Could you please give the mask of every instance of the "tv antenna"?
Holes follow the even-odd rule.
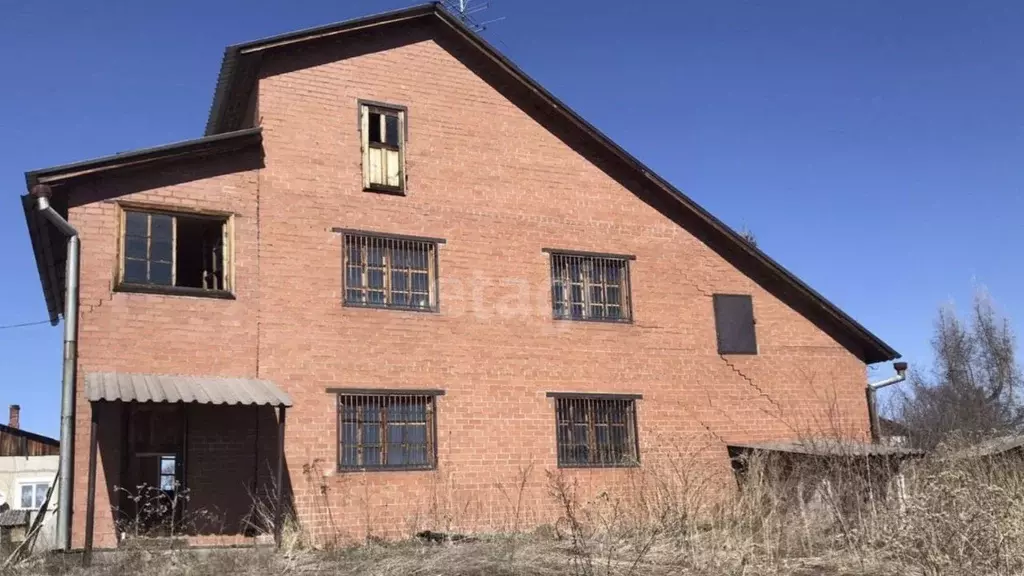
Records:
[[[488,25],[505,19],[504,16],[483,21],[479,21],[473,14],[477,14],[490,7],[490,1],[470,0],[441,0],[440,3],[446,10],[461,21],[468,28],[474,32],[481,32],[487,30]]]

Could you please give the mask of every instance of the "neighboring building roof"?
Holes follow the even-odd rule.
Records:
[[[549,92],[456,18],[449,15],[440,3],[435,2],[395,11],[280,35],[228,47],[225,51],[206,128],[207,137],[244,129],[249,100],[255,87],[263,52],[328,39],[338,39],[347,33],[422,19],[437,23],[452,31],[460,40],[474,49],[607,152],[615,156],[637,175],[639,181],[647,181],[673,201],[687,217],[696,218],[692,232],[707,243],[709,238],[720,242],[729,250],[733,264],[749,266],[744,272],[760,282],[774,282],[778,286],[774,292],[807,317],[823,322],[842,344],[867,363],[891,360],[901,356],[894,349],[768,256],[623,149]],[[48,282],[53,286],[59,273],[50,263],[49,271],[39,268],[45,291]],[[56,321],[57,307],[48,299],[52,321]],[[37,233],[30,222],[30,232]]]
[[[910,432],[908,427],[903,423],[889,418],[881,417],[879,419],[880,435],[884,437],[902,437],[909,436]]]
[[[791,440],[754,443],[729,443],[728,446],[742,449],[786,453],[813,456],[867,457],[889,457],[896,456],[903,457],[920,456],[925,453],[920,450],[887,445],[832,439],[816,439],[814,440]]]
[[[218,155],[256,145],[261,142],[261,128],[255,127],[156,147],[137,150],[89,160],[27,172],[25,176],[28,190],[36,184],[48,184],[65,183],[76,179],[135,168],[151,167],[181,160]],[[60,231],[47,223],[37,209],[33,197],[24,194],[22,201],[25,216],[51,323],[56,325],[64,307],[64,286],[66,251],[66,240]],[[67,218],[67,199],[62,195],[54,195],[51,201],[55,209]]]
[[[59,447],[59,440],[30,432],[19,428],[13,428],[7,425],[0,424],[0,433],[21,437],[42,444],[57,447]]]
[[[89,402],[114,401],[148,403],[190,403],[224,405],[293,406],[291,398],[270,381],[252,379],[116,373],[90,373],[85,375],[86,397]]]
[[[28,525],[30,518],[30,510],[19,510],[11,509],[1,512],[0,513],[0,528],[10,528],[26,526]]]

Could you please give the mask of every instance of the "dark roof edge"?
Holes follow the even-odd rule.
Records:
[[[121,169],[136,168],[211,154],[229,152],[260,143],[262,138],[260,126],[247,129],[230,132],[78,162],[31,171],[25,173],[26,185],[29,190],[37,183],[59,184],[75,178],[106,173]],[[37,210],[31,195],[23,195],[21,199],[31,243],[51,324],[56,326],[63,311],[64,286],[59,285],[58,259],[54,251],[63,252],[65,246],[53,246],[51,235],[47,233],[49,225]]]
[[[347,32],[362,28],[430,15],[441,9],[435,1],[409,7],[380,13],[359,18],[295,31],[229,46],[225,49],[205,130],[207,136],[218,133],[222,113],[233,85],[239,57],[243,54],[270,48]]]
[[[53,446],[59,446],[59,440],[23,430],[19,428],[13,428],[6,425],[0,424],[0,432],[21,436],[34,441]]]
[[[758,248],[745,240],[741,235],[698,204],[627,151],[544,88],[480,36],[438,7],[435,13],[445,22],[483,50],[540,95],[551,102],[558,110],[657,185],[669,192],[711,226],[731,240],[742,250],[809,297],[834,317],[840,324],[871,345],[878,354],[874,357],[865,353],[865,360],[871,363],[897,359],[902,355],[862,325]]]
[[[46,225],[44,220],[38,212],[35,202],[31,196],[27,194],[21,196],[22,205],[29,234],[31,244],[47,308],[48,316],[51,325],[55,326],[59,323],[60,305],[52,286],[57,283],[56,273],[48,235],[41,232],[41,227]]]
[[[55,183],[72,178],[132,166],[173,159],[177,159],[207,152],[231,150],[251,142],[255,143],[261,141],[262,127],[255,127],[147,148],[107,156],[63,165],[30,171],[25,173],[27,189],[38,183]]]

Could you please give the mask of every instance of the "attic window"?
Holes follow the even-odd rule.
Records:
[[[719,354],[747,354],[756,355],[758,351],[756,339],[755,321],[753,313],[752,300],[751,295],[738,295],[714,294],[713,301]]]
[[[119,289],[129,291],[169,291],[216,295],[229,292],[231,279],[227,259],[229,243],[227,217],[127,209],[123,213],[121,245],[121,265],[119,273]]]
[[[404,147],[406,131],[405,126],[406,112],[404,108],[365,103],[360,103],[360,120],[362,143],[364,189],[369,190],[399,193],[404,192],[405,184],[404,157],[405,153]]]

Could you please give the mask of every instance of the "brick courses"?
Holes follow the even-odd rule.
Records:
[[[248,377],[273,380],[293,397],[285,444],[288,483],[300,524],[321,540],[407,535],[414,529],[497,530],[510,515],[499,486],[514,484],[521,469],[531,467],[525,524],[553,521],[544,471],[555,471],[554,404],[547,391],[636,392],[643,467],[693,441],[709,443],[700,460],[711,470],[727,470],[724,442],[780,439],[831,426],[861,436],[867,431],[863,361],[667,215],[636,182],[627,180],[584,141],[549,124],[542,112],[522,108],[522,97],[479,70],[474,58],[429,26],[410,26],[389,35],[266,56],[257,85],[264,154],[245,152],[147,171],[110,176],[71,188],[70,220],[82,236],[80,372],[108,371]],[[234,213],[235,300],[113,292],[118,223],[116,201]],[[335,398],[324,390],[330,387],[444,389],[438,400],[439,464],[435,471],[338,473]],[[445,238],[439,250],[440,313],[423,313],[342,307],[341,239],[333,227]],[[551,318],[549,257],[543,247],[636,255],[630,264],[634,321],[630,324],[556,321]],[[268,448],[254,463],[253,420],[206,406],[194,417],[190,457],[213,466],[196,473],[194,497],[211,508],[235,498],[274,451]],[[358,98],[408,106],[407,195],[400,196],[363,192],[357,110]],[[720,357],[716,352],[712,293],[753,294],[759,352],[756,356]],[[74,545],[83,544],[90,408],[80,387],[77,406]],[[118,419],[105,416],[98,487],[119,483]],[[97,491],[96,546],[116,545],[109,490]],[[590,491],[625,480],[630,470],[565,470]]]

